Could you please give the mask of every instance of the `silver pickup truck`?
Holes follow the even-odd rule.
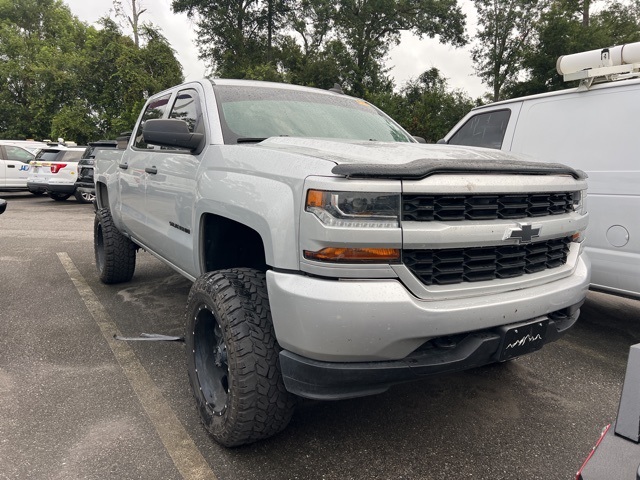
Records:
[[[118,159],[96,159],[95,257],[100,279],[106,283],[127,282],[133,278],[137,249],[146,250],[194,282],[188,300],[185,337],[189,377],[204,424],[217,442],[232,447],[271,436],[286,427],[298,396],[316,399],[341,399],[379,393],[400,382],[505,361],[536,350],[559,337],[575,323],[589,284],[589,262],[582,253],[587,218],[585,174],[559,164],[515,161],[512,155],[493,150],[421,144],[381,111],[365,101],[336,92],[280,84],[230,80],[206,80],[175,86],[148,99],[125,151]]]

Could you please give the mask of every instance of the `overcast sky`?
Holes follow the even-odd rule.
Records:
[[[473,98],[481,96],[488,90],[474,74],[468,47],[464,49],[456,49],[439,43],[435,40],[419,40],[409,33],[404,32],[401,44],[391,50],[388,65],[393,68],[390,73],[395,79],[396,85],[400,86],[410,78],[415,78],[430,67],[437,67],[447,79],[450,87],[463,89]],[[186,80],[194,80],[203,77],[206,71],[205,64],[198,59],[198,50],[195,43],[195,27],[184,14],[174,14],[171,10],[171,0],[140,0],[139,4],[148,10],[140,17],[141,21],[151,22],[159,27],[177,53],[177,57],[182,65]],[[91,24],[110,12],[113,3],[111,0],[64,0],[74,14],[81,20]],[[475,16],[472,2],[462,1],[463,9],[468,18]],[[468,25],[468,34],[472,35],[475,31],[475,25]],[[123,5],[127,5],[127,0],[122,0]]]

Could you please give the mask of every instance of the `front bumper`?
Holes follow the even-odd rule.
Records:
[[[485,330],[542,317],[580,303],[586,297],[590,279],[588,258],[583,254],[577,260],[575,270],[564,278],[531,287],[470,297],[433,300],[423,300],[416,297],[397,279],[347,280],[331,280],[270,270],[267,274],[267,284],[274,327],[279,344],[284,349],[308,359],[331,362],[361,362],[395,360],[403,359],[432,338]]]
[[[433,339],[405,358],[398,360],[371,362],[326,362],[309,359],[285,350],[280,353],[280,363],[285,385],[288,391],[302,397],[321,400],[336,400],[382,393],[392,385],[421,378],[426,376],[464,370],[499,361],[505,335],[505,328],[497,328],[451,337],[442,337]],[[579,315],[580,303],[576,305],[534,320],[546,324],[545,344],[556,340],[575,323]],[[543,344],[535,346],[539,349]]]

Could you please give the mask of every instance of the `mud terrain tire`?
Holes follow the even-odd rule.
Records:
[[[279,363],[279,350],[272,323],[264,273],[249,268],[237,268],[207,273],[198,278],[192,287],[188,298],[185,335],[188,373],[202,421],[210,434],[220,444],[230,447],[246,444],[275,435],[288,425],[294,410],[295,397],[285,390]]]
[[[120,283],[129,281],[133,276],[135,270],[136,254],[136,245],[130,240],[122,235],[114,224],[110,212],[107,208],[102,208],[97,210],[94,222],[94,246],[95,260],[100,279],[103,283],[110,284]]]

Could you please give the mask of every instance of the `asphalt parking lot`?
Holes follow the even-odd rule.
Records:
[[[199,422],[186,374],[184,344],[177,342],[126,342],[112,339],[114,334],[132,338],[143,332],[180,336],[190,283],[145,252],[139,253],[135,277],[130,283],[106,287],[97,280],[93,257],[93,207],[70,199],[62,203],[24,193],[0,194],[10,204],[0,219],[0,479],[357,479],[571,479],[595,442],[603,426],[615,419],[629,346],[640,341],[640,302],[591,292],[577,325],[568,335],[538,352],[508,363],[398,386],[379,396],[337,402],[301,402],[288,429],[272,439],[237,449],[224,449],[213,442]]]

